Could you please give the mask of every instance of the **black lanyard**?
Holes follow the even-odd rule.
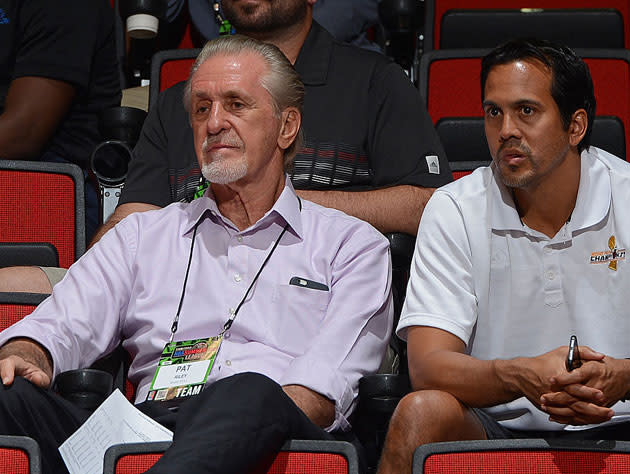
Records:
[[[225,323],[219,336],[222,336],[225,332],[229,330],[240,309],[270,258],[276,249],[279,243],[289,226],[288,222],[284,227],[275,243],[260,267],[237,307],[231,314],[227,321]],[[200,218],[194,227],[189,256],[187,267],[180,299],[177,311],[171,327],[171,333],[169,343],[173,341],[177,329],[186,288],[189,272],[191,265],[195,241],[198,227],[201,222]],[[301,212],[302,207],[300,198],[298,197],[299,208]]]

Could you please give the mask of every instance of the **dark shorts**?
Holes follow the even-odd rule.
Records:
[[[488,439],[524,439],[533,438],[556,439],[579,440],[619,440],[630,441],[630,421],[583,430],[577,431],[568,431],[560,430],[556,431],[516,430],[506,428],[489,415],[484,410],[473,408],[473,412],[481,423]]]

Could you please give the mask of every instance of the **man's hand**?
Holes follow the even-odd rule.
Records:
[[[558,377],[568,374],[565,363],[568,349],[566,345],[536,357],[525,359],[519,372],[515,374],[520,391],[535,405],[539,407],[543,405],[542,400],[542,396],[554,391],[554,382]],[[584,362],[591,361],[596,362],[600,361],[604,358],[603,354],[596,352],[587,347],[582,346],[580,349],[580,356]],[[592,397],[597,396],[597,391],[588,390],[585,395]]]
[[[581,424],[594,424],[608,421],[615,413],[610,407],[626,395],[628,391],[628,379],[630,375],[630,361],[623,359],[617,359],[603,355],[598,360],[591,359],[575,370],[557,375],[551,379],[551,386],[552,390],[541,397],[541,404],[546,412],[550,414],[550,419],[560,423]],[[585,359],[584,354],[594,354],[590,348],[582,346],[579,354]]]
[[[26,338],[19,338],[10,341],[0,348],[0,377],[4,385],[10,385],[13,383],[15,376],[22,376],[34,384],[46,389],[50,386],[52,378],[52,362],[49,354],[43,347],[34,341]]]

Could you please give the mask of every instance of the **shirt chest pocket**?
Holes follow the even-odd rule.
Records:
[[[269,318],[275,328],[272,332],[279,347],[283,347],[294,354],[302,353],[309,344],[311,339],[316,336],[325,317],[329,302],[330,292],[322,290],[303,288],[293,285],[282,284],[276,286],[272,294],[272,309],[275,313],[274,317]]]

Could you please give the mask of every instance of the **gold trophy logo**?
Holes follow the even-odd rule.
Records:
[[[615,237],[611,236],[608,241],[608,245],[610,249],[613,254],[613,260],[609,263],[608,268],[614,271],[617,271],[617,262],[616,257],[617,257]]]

